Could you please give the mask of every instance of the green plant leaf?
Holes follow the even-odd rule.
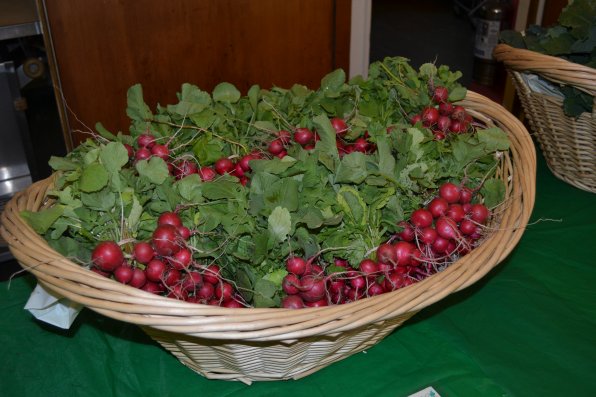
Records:
[[[226,82],[222,82],[215,87],[213,91],[213,100],[217,102],[232,103],[236,103],[240,99],[241,95],[240,91],[233,85]]]
[[[291,230],[291,225],[292,225],[290,212],[286,208],[280,207],[275,207],[268,218],[268,228],[270,236],[279,242],[284,241],[288,236]]]
[[[143,122],[151,119],[153,115],[150,109],[146,104],[143,97],[143,92],[141,84],[135,84],[128,89],[127,96],[127,107],[126,112],[128,116],[133,120]]]
[[[167,165],[163,159],[154,156],[147,160],[141,160],[137,162],[135,166],[140,175],[146,177],[148,180],[157,185],[163,184],[169,175],[169,171]]]
[[[364,181],[368,174],[366,167],[366,155],[359,152],[354,152],[344,156],[340,162],[335,175],[335,183],[351,183],[358,184]]]
[[[84,167],[81,175],[79,181],[79,187],[81,191],[89,193],[98,191],[105,187],[108,183],[109,179],[109,175],[107,171],[103,165],[99,163],[92,163]]]
[[[129,159],[127,150],[123,144],[118,142],[110,142],[101,149],[99,157],[102,164],[108,172],[112,174],[119,172],[123,166],[128,163]]]
[[[46,209],[36,212],[26,210],[21,212],[20,214],[35,231],[40,234],[44,234],[52,225],[64,212],[64,206],[57,205]]]

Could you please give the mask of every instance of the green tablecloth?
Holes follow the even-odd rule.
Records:
[[[540,157],[536,203],[532,219],[520,243],[509,258],[480,282],[422,311],[372,349],[346,359],[298,381],[260,382],[249,386],[236,382],[207,380],[188,369],[146,336],[138,327],[103,317],[89,310],[83,310],[70,330],[62,330],[38,321],[23,308],[36,282],[30,275],[0,283],[0,396],[7,396],[285,396],[405,396],[431,385],[443,396],[596,396],[596,195],[579,190],[554,178]]]

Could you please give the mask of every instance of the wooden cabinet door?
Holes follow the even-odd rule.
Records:
[[[86,137],[85,133],[99,121],[112,132],[128,131],[129,121],[125,114],[127,89],[133,84],[142,83],[147,104],[153,109],[159,104],[177,103],[176,94],[185,81],[210,92],[218,82],[226,81],[234,84],[244,93],[254,83],[268,89],[273,86],[288,87],[297,82],[316,89],[322,76],[339,67],[348,70],[349,54],[351,0],[134,0],[38,0],[47,46],[51,49],[58,101],[62,104],[62,120],[67,144],[70,149]]]

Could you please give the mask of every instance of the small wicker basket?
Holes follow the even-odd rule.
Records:
[[[44,287],[111,318],[136,324],[186,365],[207,378],[238,380],[245,382],[299,378],[372,346],[421,309],[479,280],[509,254],[521,237],[532,211],[535,195],[536,155],[533,143],[523,124],[499,105],[480,95],[470,92],[462,104],[477,118],[500,127],[508,133],[512,143],[510,152],[504,155],[499,175],[506,183],[506,201],[498,211],[498,225],[480,246],[443,271],[412,285],[393,292],[342,305],[297,310],[279,309],[234,309],[189,303],[151,294],[100,276],[76,264],[57,253],[23,221],[19,214],[24,209],[36,211],[47,205],[46,194],[52,183],[51,178],[39,182],[12,198],[1,217],[2,225],[0,232],[8,242],[13,254],[24,268],[33,274]]]
[[[512,77],[531,130],[535,135],[550,169],[557,177],[574,186],[596,194],[596,102],[591,113],[586,112],[577,118],[569,117],[564,114],[562,100],[556,97],[532,91],[526,82],[522,77],[522,73],[533,73],[555,84],[571,86],[596,97],[596,69],[532,51],[514,48],[504,44],[498,44],[493,53],[496,60],[502,62]]]

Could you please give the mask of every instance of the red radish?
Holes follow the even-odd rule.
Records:
[[[485,223],[489,216],[489,211],[487,207],[482,204],[473,204],[470,210],[471,218],[473,221],[478,223],[483,224]]]
[[[123,144],[127,151],[129,159],[134,157],[135,153],[134,148],[130,145],[125,143]]]
[[[173,256],[168,258],[169,263],[175,268],[179,270],[184,270],[188,268],[192,260],[192,253],[190,249],[186,248],[182,248],[177,252]]]
[[[230,301],[224,302],[222,306],[228,308],[244,308],[245,306],[237,300],[235,299],[231,299]]]
[[[155,142],[155,138],[153,135],[149,134],[142,134],[138,136],[136,141],[139,148],[146,148],[150,149],[154,144]]]
[[[461,222],[465,217],[466,213],[463,208],[461,204],[453,203],[455,204],[451,204],[446,214],[446,216],[447,216],[452,219],[457,223]]]
[[[307,307],[321,307],[328,306],[329,304],[325,298],[323,298],[319,300],[314,302],[304,302],[304,305]]]
[[[440,140],[444,140],[446,137],[445,133],[444,133],[440,131],[434,131],[433,134],[435,138],[435,140],[440,141]]]
[[[335,117],[330,120],[331,124],[333,127],[337,135],[341,136],[345,135],[348,129],[348,125],[347,124],[343,119]]]
[[[169,211],[165,211],[167,212],[164,212],[158,217],[157,224],[160,225],[168,224],[173,226],[178,227],[182,226],[182,222],[180,218],[177,213]]]
[[[149,159],[151,157],[151,153],[150,150],[144,147],[143,147],[139,149],[138,149],[135,154],[135,159],[136,161],[145,160]]]
[[[121,265],[124,260],[124,255],[119,245],[113,241],[103,241],[96,246],[92,252],[91,258],[94,264],[102,271],[111,272]]]
[[[469,214],[471,210],[472,204],[470,203],[464,203],[463,205],[462,203],[462,207],[467,215],[468,214]]]
[[[189,160],[181,160],[174,165],[174,175],[177,179],[181,179],[189,175],[198,173],[198,168],[197,164],[193,161]]]
[[[410,218],[411,223],[418,228],[423,228],[431,226],[433,222],[433,215],[428,209],[419,208],[413,212]]]
[[[142,290],[155,294],[161,294],[164,290],[164,288],[162,284],[157,282],[147,281],[141,288]]]
[[[432,98],[434,102],[439,103],[446,102],[448,99],[449,93],[447,88],[442,86],[436,86],[434,90]]]
[[[359,270],[363,273],[363,275],[369,278],[373,278],[373,279],[377,276],[379,271],[379,267],[377,263],[374,261],[370,259],[365,259],[360,262],[359,266]]]
[[[290,295],[283,298],[281,304],[282,307],[288,309],[300,309],[304,307],[304,302],[300,296],[296,295]]]
[[[231,172],[231,175],[235,176],[239,178],[240,178],[244,177],[245,173],[240,163],[236,163],[235,167],[234,168]]]
[[[290,273],[292,273],[299,276],[305,273],[306,269],[306,262],[303,258],[295,256],[291,256],[293,257],[289,257],[286,261],[286,270]]]
[[[152,244],[155,250],[159,255],[166,256],[170,256],[178,252],[181,248],[181,239],[175,226],[167,224],[159,225],[155,230],[152,235]]]
[[[180,283],[182,276],[181,272],[177,269],[173,268],[169,268],[164,272],[162,281],[166,286],[171,287],[172,287]]]
[[[268,149],[269,153],[273,155],[277,155],[284,151],[285,150],[284,145],[280,139],[275,139],[269,143]]]
[[[335,294],[340,294],[343,289],[345,286],[345,280],[340,278],[336,279],[335,279],[328,282],[328,288],[330,293]]]
[[[383,288],[385,292],[393,291],[402,287],[404,283],[404,276],[397,272],[393,271],[388,273],[383,281]]]
[[[177,230],[180,236],[183,240],[187,240],[190,238],[191,234],[191,233],[190,229],[182,225],[177,227]]]
[[[290,143],[291,139],[292,136],[290,132],[286,130],[281,130],[277,132],[277,140],[278,138],[281,142],[281,143],[285,145]]]
[[[114,270],[114,278],[118,281],[124,284],[128,284],[132,279],[133,275],[133,268],[127,264],[123,264],[119,266]]]
[[[449,116],[452,114],[454,107],[450,102],[443,102],[439,104],[439,113],[442,115]]]
[[[396,256],[394,248],[390,243],[384,243],[379,245],[376,252],[376,257],[377,261],[382,263],[394,265],[396,261]]]
[[[457,203],[460,199],[460,189],[457,185],[447,182],[440,186],[439,190],[439,194],[441,198],[445,199],[448,203],[452,204],[453,203]]]
[[[290,273],[286,275],[282,281],[282,287],[283,291],[290,295],[297,294],[300,292],[299,288],[301,284],[299,279],[298,276],[292,273]]]
[[[459,203],[462,204],[470,203],[472,199],[473,193],[471,189],[467,187],[462,187],[460,193],[460,198]]]
[[[410,242],[414,240],[415,238],[415,232],[414,230],[408,222],[404,221],[402,221],[397,225],[403,229],[398,233],[398,237],[399,237],[404,241]]]
[[[428,107],[424,108],[421,115],[422,117],[423,124],[425,127],[429,127],[437,123],[439,117],[439,113],[437,108],[433,107]]]
[[[450,117],[446,116],[439,116],[436,128],[440,131],[444,133],[448,131],[450,127],[451,123],[451,121]]]
[[[465,109],[464,107],[460,105],[456,105],[455,107],[454,105],[453,111],[451,115],[452,118],[456,120],[463,121],[465,120],[467,114]]]
[[[244,156],[243,156],[238,163],[243,171],[247,172],[251,171],[250,162],[251,161],[259,158],[254,154],[249,154]]]
[[[167,146],[166,145],[158,144],[154,144],[151,148],[151,154],[164,160],[168,160],[169,156],[169,150]]]
[[[149,243],[145,242],[139,242],[134,245],[133,250],[133,254],[136,261],[142,264],[147,264],[154,256],[154,252],[153,248]]]
[[[448,217],[445,216],[438,218],[435,224],[435,228],[439,236],[448,239],[452,239],[457,240],[459,236],[459,230],[455,221]]]
[[[137,288],[141,288],[146,282],[146,276],[145,271],[142,270],[138,268],[134,268],[132,277],[129,283],[130,286]]]
[[[287,151],[286,150],[282,150],[282,151],[275,155],[277,157],[281,159],[285,157],[287,155]],[[314,146],[310,145],[306,145],[308,146],[305,146],[305,149],[309,150],[314,149]],[[310,147],[311,146],[313,147]]]
[[[219,158],[215,163],[214,166],[216,172],[221,175],[232,172],[233,171],[235,166],[233,162],[228,158]]]
[[[167,295],[168,298],[171,298],[185,301],[188,299],[189,295],[187,291],[183,289],[181,285],[177,283],[177,285],[172,286]]]
[[[304,146],[314,141],[314,133],[310,130],[307,128],[300,127],[302,128],[297,128],[294,133],[294,140],[301,145]]]
[[[380,284],[376,282],[372,282],[368,288],[367,293],[368,296],[374,296],[382,294],[385,292],[383,286]]]
[[[203,279],[200,273],[196,271],[192,271],[187,273],[182,279],[182,283],[181,281],[182,286],[185,290],[189,292],[193,292],[198,289],[202,287],[203,283]]]
[[[162,261],[158,259],[152,259],[147,265],[145,271],[146,277],[148,281],[155,282],[161,282],[162,279],[167,268],[166,264]]]
[[[204,282],[202,286],[198,288],[198,289],[195,293],[198,298],[202,299],[207,300],[211,299],[214,295],[215,289],[212,283]]]
[[[449,203],[444,199],[440,197],[436,197],[429,203],[427,207],[429,211],[430,211],[434,218],[438,218],[446,213],[449,207]]]
[[[245,176],[243,176],[239,178],[239,181],[242,186],[246,186],[248,184],[249,180],[249,178]]]
[[[435,241],[437,237],[437,233],[435,229],[429,226],[430,227],[426,227],[419,232],[419,239],[424,243],[430,245]]]
[[[446,252],[449,244],[449,240],[445,238],[438,236],[435,240],[432,245],[432,251],[438,254],[442,254]]]
[[[477,230],[477,226],[475,222],[469,219],[465,219],[463,220],[462,220],[459,226],[459,229],[463,235],[470,235],[474,234]]]
[[[204,281],[208,283],[215,284],[220,280],[220,268],[218,265],[212,264],[207,267],[203,273],[203,277]]]
[[[354,151],[365,153],[369,150],[370,145],[368,141],[364,138],[363,139],[362,137],[355,140],[353,146],[354,144]]]
[[[351,286],[353,288],[357,290],[362,290],[366,287],[367,283],[366,278],[354,272],[355,273],[352,273],[348,274],[348,282]]]
[[[400,241],[394,244],[394,248],[396,255],[396,264],[399,266],[407,266],[411,265],[412,256],[415,246],[411,243],[403,241]]]
[[[217,175],[213,168],[209,167],[203,167],[199,168],[198,173],[202,181],[212,181],[216,176]]]
[[[450,124],[449,128],[449,132],[450,131],[457,134],[462,133],[465,131],[463,122],[459,120],[453,119]]]
[[[215,296],[217,300],[224,302],[226,302],[232,299],[232,296],[234,292],[233,287],[230,283],[222,281],[220,281],[215,287]]]
[[[411,125],[415,125],[417,123],[422,121],[422,117],[421,114],[416,114],[410,118],[410,121]]]
[[[304,301],[309,302],[314,302],[319,300],[325,297],[326,291],[326,287],[324,278],[314,275],[306,275],[301,278],[300,289],[300,296]]]

